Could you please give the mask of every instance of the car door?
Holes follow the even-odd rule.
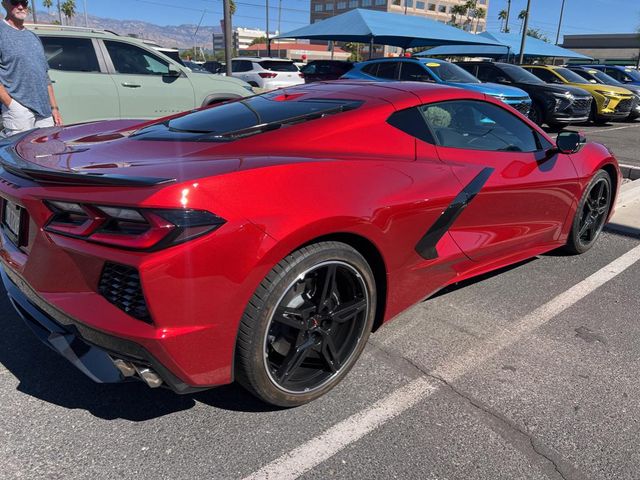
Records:
[[[103,40],[105,54],[119,93],[121,118],[147,118],[152,119],[181,112],[196,107],[194,89],[186,73],[180,69],[180,76],[171,76],[169,70],[169,61],[144,48],[125,42],[113,40]]]
[[[569,157],[561,154],[548,155],[547,152],[552,145],[532,127],[500,106],[486,102],[470,100],[454,100],[423,105],[420,109],[435,139],[437,153],[441,160],[450,165],[459,180],[466,199],[466,206],[449,230],[456,243],[473,260],[487,262],[545,245],[557,244],[573,203],[579,192],[577,174]]]
[[[119,95],[113,78],[108,74],[104,60],[97,46],[97,40],[84,37],[75,37],[49,36],[40,36],[50,69],[49,74],[64,122],[69,124],[108,119],[119,119],[120,115]]]

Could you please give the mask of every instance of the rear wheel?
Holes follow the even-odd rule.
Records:
[[[364,347],[372,327],[376,309],[376,290],[374,276],[365,259],[353,247],[337,242],[322,242],[305,247],[291,254],[274,267],[257,289],[245,311],[239,329],[236,351],[236,378],[246,388],[265,402],[284,407],[291,407],[301,405],[321,396],[340,382],[355,363]]]
[[[602,117],[598,115],[598,111],[597,106],[595,100],[591,103],[591,108],[590,119],[594,124],[598,125],[602,125],[607,123],[607,119]]]
[[[571,253],[578,254],[583,253],[590,249],[595,243],[600,234],[611,209],[612,197],[612,183],[611,178],[607,172],[600,170],[594,176],[585,190],[577,209],[570,234],[565,249]]]

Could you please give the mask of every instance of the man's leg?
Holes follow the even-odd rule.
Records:
[[[34,128],[36,119],[33,112],[20,104],[14,99],[8,107],[2,106],[2,121],[4,129],[2,132],[2,136],[6,137],[20,133]]]

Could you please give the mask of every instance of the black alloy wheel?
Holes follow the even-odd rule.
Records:
[[[590,249],[595,243],[602,230],[611,209],[612,199],[613,195],[611,178],[607,172],[600,170],[594,176],[587,187],[578,206],[567,245],[567,249],[573,253],[583,253]]]
[[[363,349],[371,329],[375,312],[375,284],[371,270],[363,257],[350,246],[336,242],[323,242],[298,250],[278,264],[264,280],[245,311],[239,331],[236,360],[238,381],[261,399],[271,404],[288,407],[300,405],[321,396],[336,385],[354,364]]]

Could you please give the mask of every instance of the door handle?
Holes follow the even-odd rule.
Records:
[[[122,85],[123,87],[132,88],[140,88],[141,86],[140,84],[136,84],[125,82],[123,82]]]

